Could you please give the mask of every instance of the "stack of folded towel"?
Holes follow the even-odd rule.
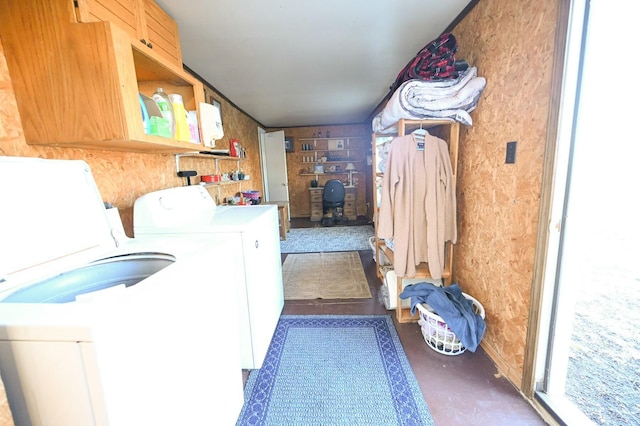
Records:
[[[460,122],[466,125],[472,125],[472,119],[469,113],[475,109],[481,94],[486,85],[486,79],[477,75],[477,68],[468,66],[465,61],[455,60],[454,54],[457,49],[454,37],[450,34],[445,34],[427,45],[421,52],[425,57],[418,56],[400,73],[392,88],[397,87],[383,110],[373,118],[372,127],[376,133],[391,126],[400,119],[441,119]],[[412,76],[417,77],[405,79]]]

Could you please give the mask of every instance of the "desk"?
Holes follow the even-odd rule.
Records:
[[[321,221],[323,216],[323,210],[322,203],[324,188],[322,187],[309,187],[310,195],[310,204],[311,210],[310,221]],[[356,200],[357,186],[345,186],[345,201],[343,211],[343,217],[349,220],[356,220],[357,218]]]
[[[278,209],[279,225],[280,240],[286,240],[286,234],[289,232],[290,228],[289,216],[288,212],[289,208],[289,203],[282,201],[274,201],[270,202],[266,202],[263,204],[273,205],[277,205]]]

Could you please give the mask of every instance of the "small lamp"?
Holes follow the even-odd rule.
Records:
[[[353,186],[352,173],[357,168],[352,164],[354,163],[348,163],[345,169],[345,170],[349,172],[349,186]]]

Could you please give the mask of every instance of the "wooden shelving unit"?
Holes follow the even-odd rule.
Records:
[[[456,184],[460,127],[459,122],[454,122],[439,120],[414,120],[400,119],[396,124],[380,132],[373,133],[372,137],[373,199],[374,203],[375,245],[375,257],[377,264],[377,275],[382,282],[384,278],[384,273],[380,260],[384,258],[393,266],[394,260],[394,252],[385,243],[383,239],[378,238],[378,219],[379,207],[378,182],[385,175],[378,170],[377,147],[379,139],[386,141],[397,136],[404,136],[419,128],[429,129],[430,133],[443,139],[448,143],[453,175],[454,192]],[[396,316],[399,323],[417,322],[419,318],[417,314],[411,316],[410,309],[402,307],[402,301],[399,297],[404,288],[403,281],[404,277],[398,276],[396,285],[397,286]],[[447,242],[445,248],[445,264],[442,275],[444,285],[451,285],[453,278],[453,256],[454,244]],[[420,263],[416,268],[416,278],[432,278],[429,268],[428,263]]]
[[[221,175],[223,171],[220,165],[219,161],[228,162],[236,162],[236,168],[239,169],[241,161],[242,162],[246,160],[244,158],[221,155],[209,154],[204,154],[200,152],[192,152],[190,153],[185,153],[175,154],[176,172],[182,171],[181,170],[180,162],[181,158],[190,157],[209,159],[214,161],[215,166],[214,174],[218,174]],[[217,196],[219,202],[221,199],[221,187],[229,185],[238,185],[238,192],[242,192],[242,184],[249,181],[249,179],[245,179],[241,180],[232,180],[208,183],[204,183],[204,187],[213,187],[217,189]]]
[[[317,165],[323,168],[324,172],[317,172],[313,170],[299,174],[302,176],[316,176],[316,181],[321,176],[332,176],[329,178],[342,178],[338,175],[349,175],[349,172],[344,170],[348,163],[353,163],[358,170],[364,161],[362,157],[361,137],[333,137],[331,138],[300,138],[299,140],[303,145],[307,145],[312,149],[301,149],[302,156],[301,163],[311,166]],[[327,157],[333,155],[341,158],[332,160]],[[338,170],[326,170],[332,166],[340,168]],[[351,175],[358,175],[359,171],[353,171]],[[346,158],[342,158],[343,153]]]
[[[321,137],[299,138],[295,141],[296,147],[294,154],[297,171],[296,176],[313,178],[316,185],[304,189],[305,194],[297,200],[301,204],[308,199],[310,221],[321,221],[323,216],[322,205],[322,193],[324,185],[328,180],[335,179],[342,181],[345,187],[345,204],[343,212],[344,217],[350,220],[357,220],[359,209],[362,213],[365,197],[367,174],[365,170],[365,150],[366,138],[361,136],[337,136],[333,137]],[[347,170],[349,163],[354,167],[351,171]],[[359,201],[361,208],[357,209]]]

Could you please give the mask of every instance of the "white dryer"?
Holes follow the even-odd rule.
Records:
[[[184,241],[153,239],[142,241],[126,238],[111,229],[103,203],[86,162],[13,157],[0,157],[0,332],[0,370],[15,424],[70,425],[119,425],[234,424],[243,403],[243,389],[236,330],[226,319],[234,312],[213,302],[222,287],[237,279],[236,271],[215,266],[233,261],[233,256],[225,250],[225,238]]]
[[[219,289],[216,297],[217,305],[233,303],[237,310],[236,318],[240,326],[241,366],[246,369],[256,369],[261,367],[284,305],[284,297],[277,205],[237,206],[218,206],[203,186],[194,185],[167,189],[146,194],[136,200],[134,207],[134,233],[136,238],[159,237],[200,238],[204,236],[214,238],[224,235],[232,240],[227,249],[228,254],[233,254],[234,262],[221,264],[215,255],[210,261],[217,268],[236,269],[242,277],[240,286],[235,286],[231,283]]]

